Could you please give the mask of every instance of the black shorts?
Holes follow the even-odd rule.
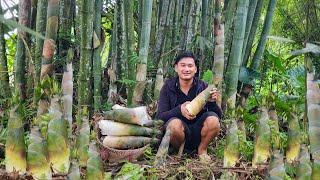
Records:
[[[181,120],[181,118],[174,117],[169,119],[165,124],[164,129],[166,129],[166,128],[170,121],[171,121],[174,119],[179,119],[183,123],[185,131],[185,143],[184,152],[189,153],[191,154],[196,152],[199,145],[201,141],[201,132],[205,119],[210,116],[214,116],[218,118],[219,119],[218,115],[214,112],[210,111],[206,112],[205,112],[199,117],[198,117],[192,121],[188,121],[191,122],[195,122],[193,123],[186,123],[185,120]]]

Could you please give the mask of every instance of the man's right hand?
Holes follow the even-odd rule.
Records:
[[[184,102],[181,106],[181,112],[183,116],[189,120],[193,120],[196,116],[192,116],[188,111],[186,108],[186,106],[189,102],[190,104],[190,101],[188,101]]]

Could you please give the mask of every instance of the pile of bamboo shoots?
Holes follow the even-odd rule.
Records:
[[[158,142],[157,136],[161,134],[161,132],[158,127],[162,126],[162,121],[155,120],[151,120],[150,116],[148,115],[146,107],[144,106],[133,108],[127,108],[119,106],[114,106],[112,111],[104,112],[104,118],[98,122],[98,126],[101,134],[101,140],[103,145],[108,151],[109,157],[108,155],[107,160],[112,162],[126,159],[127,160],[133,160],[133,155],[136,159],[144,150],[149,144],[154,144]]]

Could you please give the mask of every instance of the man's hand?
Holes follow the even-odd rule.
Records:
[[[192,116],[188,111],[186,108],[186,106],[189,102],[190,104],[190,101],[187,101],[181,105],[181,112],[183,116],[189,120],[193,120],[196,116]]]
[[[211,102],[215,102],[218,98],[220,95],[220,93],[217,88],[213,88],[210,92],[211,96],[208,101]]]

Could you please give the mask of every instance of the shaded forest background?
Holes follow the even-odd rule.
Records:
[[[49,145],[51,134],[58,134],[63,145],[56,150],[62,153],[68,164],[71,158],[85,168],[91,156],[99,159],[93,148],[90,154],[88,149],[95,146],[96,135],[94,131],[92,117],[101,115],[116,103],[127,107],[147,106],[149,114],[154,117],[160,90],[166,78],[174,76],[173,61],[176,55],[187,50],[197,54],[198,77],[218,87],[223,97],[217,101],[224,111],[222,125],[223,131],[212,145],[209,152],[222,167],[239,167],[239,162],[251,162],[248,166],[255,168],[260,165],[270,164],[267,177],[277,176],[288,179],[309,176],[316,180],[320,175],[320,92],[319,88],[320,70],[320,1],[316,0],[186,0],[22,0],[18,1],[0,0],[0,107],[1,127],[0,140],[2,153],[1,157],[8,173],[14,169],[24,172],[32,164],[32,160],[28,163],[28,153],[35,151],[46,161],[46,150]],[[77,139],[88,126],[87,121],[91,124],[84,144],[79,145]],[[84,147],[85,158],[75,150]],[[68,169],[58,169],[52,173],[67,173]],[[40,141],[49,144],[32,149]],[[159,178],[174,177],[171,171]],[[182,174],[178,177],[189,177],[188,173]],[[223,179],[220,172],[214,174]]]

